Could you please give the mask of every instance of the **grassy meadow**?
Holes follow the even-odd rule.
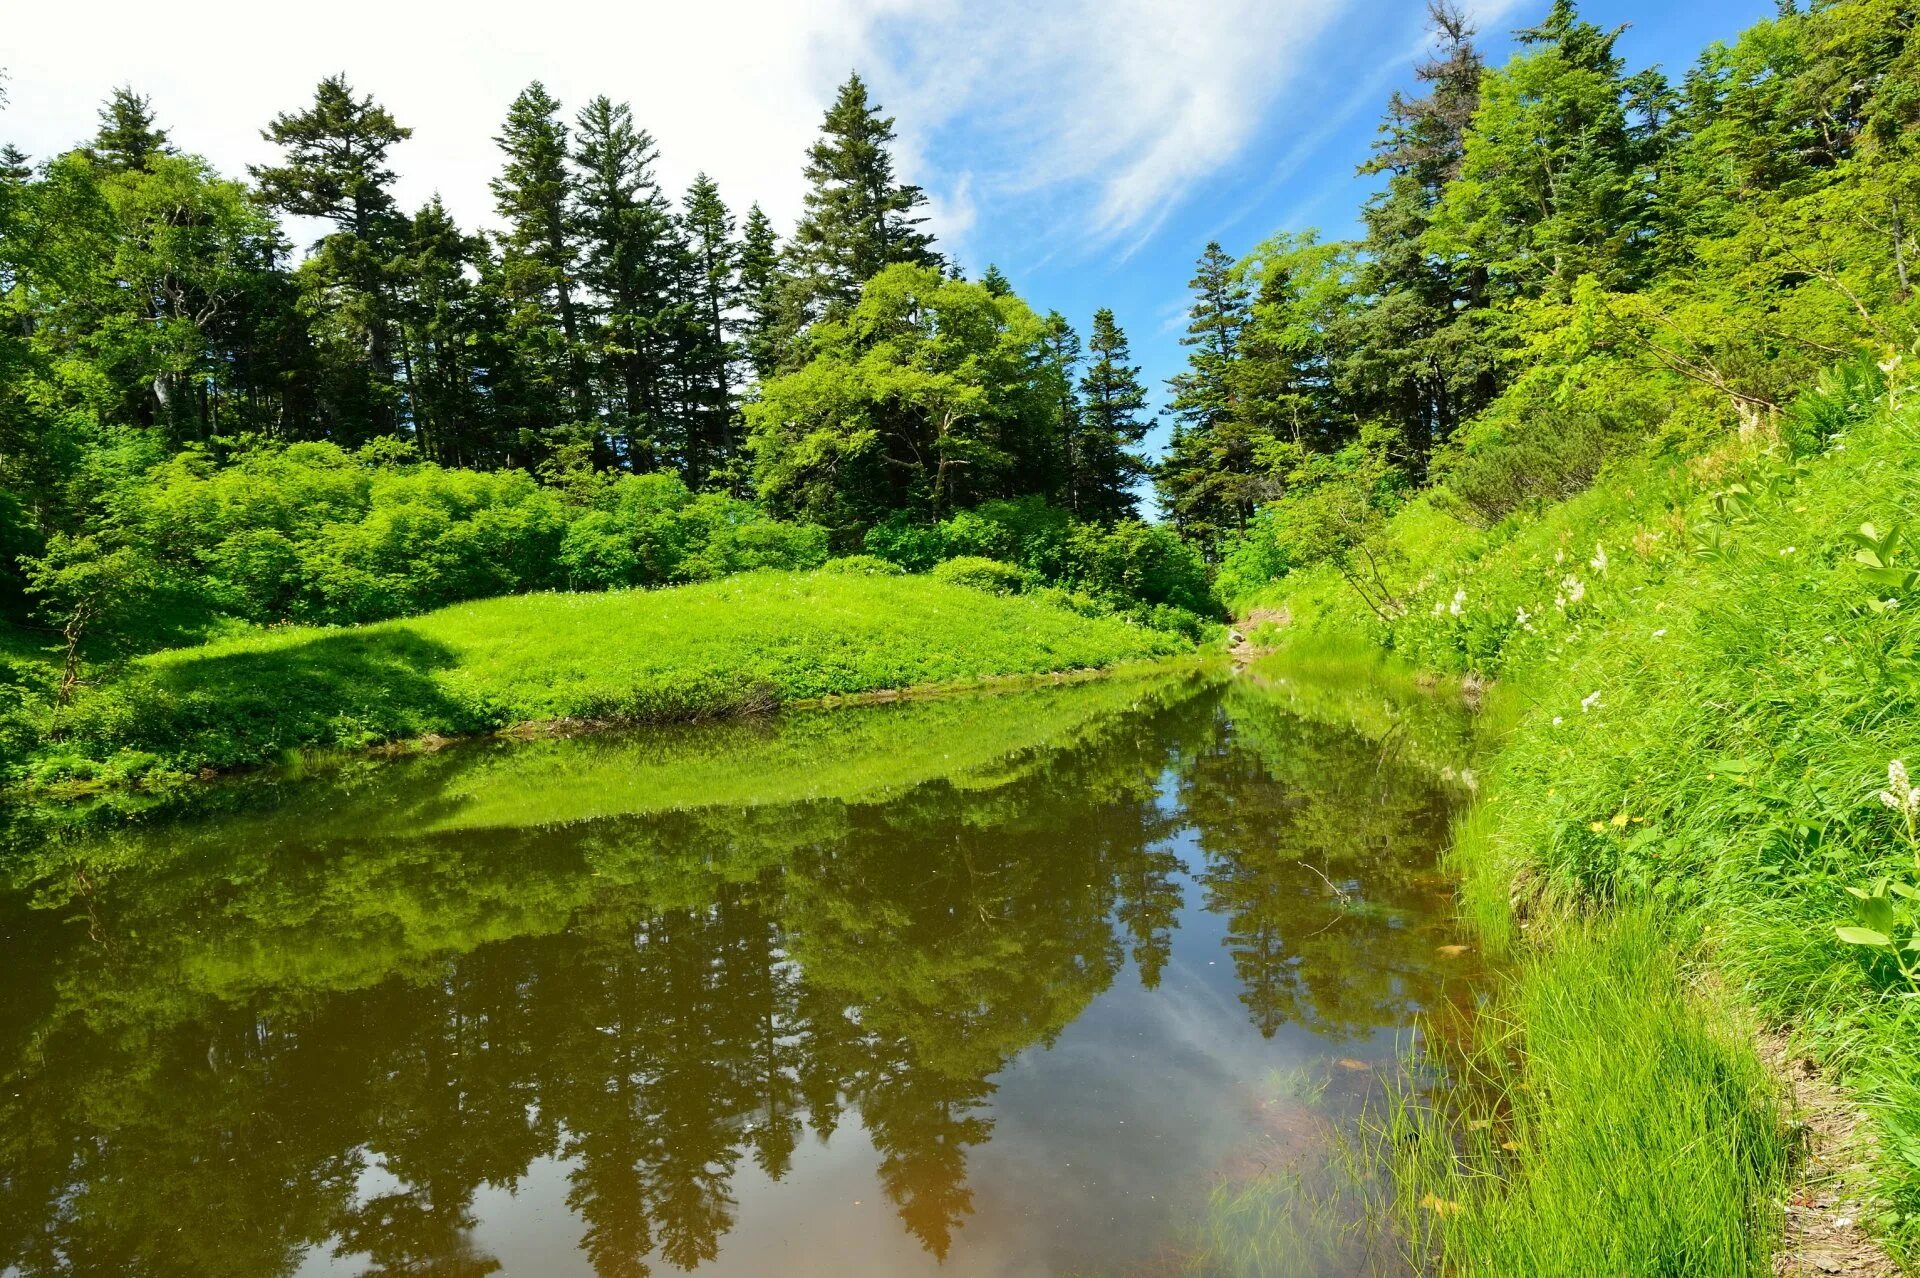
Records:
[[[998,595],[925,577],[765,571],[656,591],[522,595],[462,604],[402,620],[339,628],[286,627],[136,658],[120,676],[84,690],[56,719],[31,771],[43,783],[261,764],[304,748],[357,748],[430,735],[467,734],[550,720],[657,722],[713,717],[813,698],[1084,669],[1191,650],[1186,640],[1110,618],[1082,616],[1040,599]]]

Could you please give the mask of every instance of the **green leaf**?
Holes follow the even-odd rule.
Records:
[[[1891,948],[1892,943],[1889,937],[1882,933],[1868,928],[1840,924],[1835,930],[1839,939],[1846,943],[1877,948]]]

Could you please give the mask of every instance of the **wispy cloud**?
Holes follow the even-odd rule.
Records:
[[[1341,7],[1340,0],[1211,0],[1076,0],[1037,8],[1020,0],[949,0],[879,17],[875,48],[886,56],[885,87],[911,127],[939,143],[928,152],[967,149],[975,183],[996,200],[1021,199],[1046,207],[1083,239],[1106,248],[1148,235],[1197,181],[1238,156]]]

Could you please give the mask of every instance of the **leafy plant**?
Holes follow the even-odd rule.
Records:
[[[1920,993],[1920,901],[1920,790],[1914,787],[1902,760],[1896,759],[1888,764],[1888,788],[1879,792],[1879,801],[1895,813],[1913,860],[1912,879],[1881,876],[1864,888],[1850,885],[1844,889],[1854,901],[1855,923],[1835,926],[1839,940],[1890,958],[1916,993]]]

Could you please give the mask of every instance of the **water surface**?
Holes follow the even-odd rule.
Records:
[[[472,746],[308,780],[248,780],[134,813],[42,821],[8,853],[0,926],[0,1273],[39,1274],[1038,1275],[1181,1272],[1210,1195],[1309,1155],[1407,1044],[1415,1016],[1466,997],[1475,961],[1450,931],[1448,886],[1434,866],[1455,795],[1430,766],[1453,738],[1364,730],[1296,690],[1173,678],[828,711],[668,732]]]

